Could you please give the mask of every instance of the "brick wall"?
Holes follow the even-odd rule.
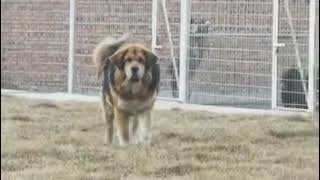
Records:
[[[32,90],[53,91],[65,91],[67,79],[68,35],[68,15],[69,11],[68,0],[59,0],[55,1],[45,0],[25,0],[27,1],[17,0],[10,1],[3,0],[1,3],[1,87],[4,88]]]

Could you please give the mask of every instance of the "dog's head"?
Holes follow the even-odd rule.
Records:
[[[129,44],[124,47],[118,50],[109,58],[112,64],[116,65],[118,69],[124,72],[126,76],[127,79],[133,82],[136,82],[141,81],[147,71],[151,68],[153,64],[157,63],[157,56],[155,55],[147,49],[142,45],[138,44]]]

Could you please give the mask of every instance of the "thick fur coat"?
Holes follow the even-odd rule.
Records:
[[[151,112],[159,90],[160,74],[160,69],[157,56],[140,43],[129,43],[127,34],[121,38],[117,39],[107,38],[99,43],[94,50],[93,55],[93,60],[99,76],[103,73],[102,94],[102,101],[106,123],[106,142],[111,143],[113,139],[113,123],[116,123],[118,137],[120,145],[125,145],[131,142],[151,143]]]

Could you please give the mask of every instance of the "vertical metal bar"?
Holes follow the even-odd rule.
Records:
[[[187,84],[188,82],[187,71],[189,68],[188,58],[189,40],[190,19],[191,4],[191,0],[183,0],[179,2],[181,3],[180,15],[181,17],[180,28],[180,65],[179,70],[180,68],[179,93],[179,100],[185,103],[187,100],[188,87]]]
[[[68,69],[68,93],[71,94],[72,94],[73,89],[73,85],[74,67],[74,61],[75,37],[75,25],[76,7],[76,0],[70,0],[69,15],[69,44]]]
[[[278,41],[278,34],[279,18],[278,20],[279,12],[279,0],[273,0],[273,49],[272,68],[272,109],[278,108],[277,107],[277,79],[278,81],[277,76],[278,76],[277,71],[277,59]]]
[[[312,112],[315,110],[315,41],[316,17],[316,0],[310,0],[309,19],[309,60],[308,75],[309,79],[308,80],[308,109],[311,113]]]
[[[160,1],[156,0],[153,0],[152,3],[152,46],[151,44],[152,48],[152,52],[156,53],[155,52],[157,44],[157,28],[158,12],[158,2]]]

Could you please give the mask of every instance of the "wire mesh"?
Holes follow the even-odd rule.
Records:
[[[26,1],[18,0],[1,0],[1,88],[18,89],[40,91],[65,91],[67,86],[68,40],[68,21],[69,5],[68,0],[59,0],[55,1],[47,0],[30,0]]]
[[[261,108],[270,107],[271,99],[271,80],[272,58],[272,0],[257,0],[253,1],[245,0],[239,0],[235,1],[227,0],[214,1],[192,0],[190,37],[189,81],[189,97],[191,102],[203,104],[226,105]]]

